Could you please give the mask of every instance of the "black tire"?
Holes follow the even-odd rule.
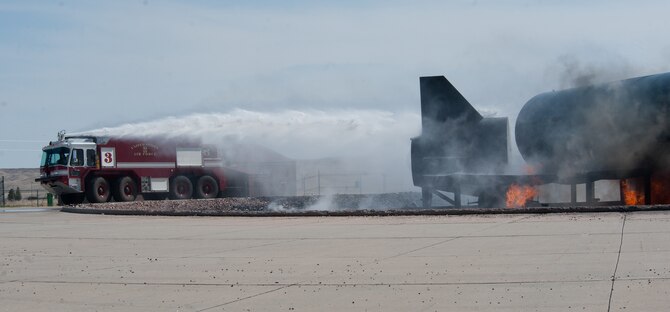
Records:
[[[219,187],[217,181],[212,177],[207,175],[199,178],[196,184],[195,192],[197,198],[204,199],[213,198],[217,197],[219,191]]]
[[[169,194],[171,199],[188,199],[192,198],[193,192],[193,185],[190,179],[184,176],[179,175],[175,177],[171,182],[170,186],[170,190]]]
[[[137,184],[131,177],[125,176],[117,179],[112,190],[113,197],[115,201],[119,202],[123,202],[134,201],[137,195]]]
[[[110,187],[109,183],[105,178],[101,177],[93,177],[88,181],[86,189],[86,199],[91,203],[100,203],[107,202],[110,197]]]
[[[81,204],[84,200],[84,194],[82,193],[77,193],[73,194],[61,194],[60,196],[60,200],[63,205],[76,205]]]

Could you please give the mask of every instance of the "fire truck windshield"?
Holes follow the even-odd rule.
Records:
[[[43,152],[41,163],[42,167],[46,166],[61,165],[67,165],[69,158],[70,153],[70,149],[65,147],[61,147],[57,148],[49,149]]]

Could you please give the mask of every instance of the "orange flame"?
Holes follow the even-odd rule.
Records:
[[[525,164],[523,168],[525,173],[528,175],[532,175],[536,174],[537,171],[536,167],[529,165]]]
[[[644,204],[644,193],[637,186],[635,181],[631,179],[621,180],[621,190],[623,194],[623,200],[626,205],[640,205]]]
[[[627,190],[625,191],[624,192],[624,200],[626,205],[639,205],[644,204],[644,194],[639,193],[634,190]]]
[[[528,201],[529,201],[538,194],[536,188],[526,185],[522,185],[512,184],[508,189],[506,196],[506,207],[511,208],[525,207]]]

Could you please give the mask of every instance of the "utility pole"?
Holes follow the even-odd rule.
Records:
[[[358,182],[359,186],[358,184],[359,188],[359,194],[362,194],[362,177],[364,176],[360,175],[359,176],[359,184]]]

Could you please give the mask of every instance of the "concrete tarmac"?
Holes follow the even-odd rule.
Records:
[[[599,213],[577,214],[359,217],[173,217],[81,215],[53,211],[0,212],[0,311],[665,311],[670,304],[670,212]]]

